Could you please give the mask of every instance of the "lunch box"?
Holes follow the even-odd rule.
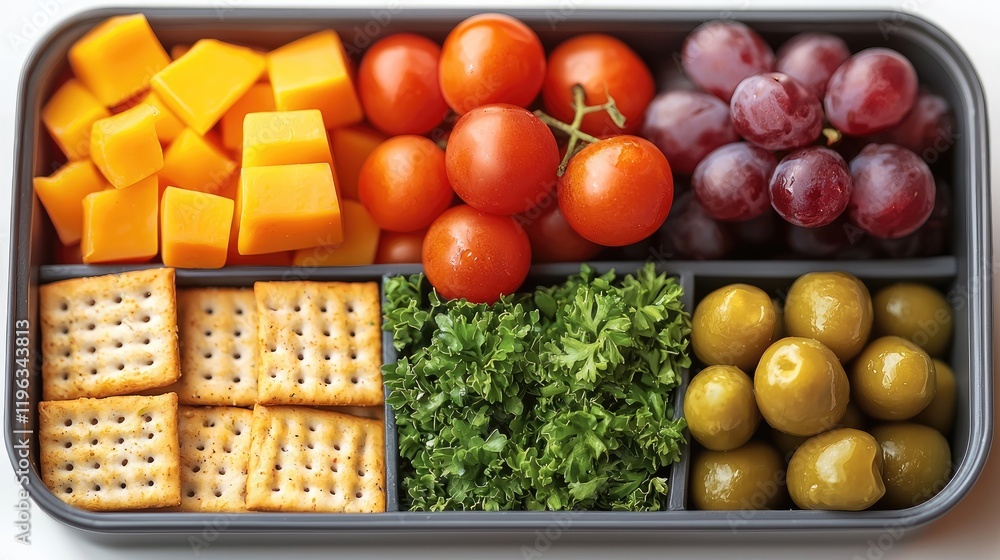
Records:
[[[910,530],[942,516],[969,492],[983,468],[990,446],[993,425],[992,264],[986,111],[982,87],[970,61],[950,37],[931,24],[907,13],[864,11],[761,11],[727,12],[656,10],[509,10],[535,29],[548,49],[567,37],[587,32],[604,32],[623,38],[647,60],[654,73],[676,63],[683,37],[701,22],[723,18],[745,22],[773,45],[803,30],[825,31],[841,35],[854,50],[878,45],[898,50],[912,62],[922,80],[952,104],[958,133],[938,169],[952,187],[954,200],[949,251],[934,258],[824,261],[740,259],[696,262],[667,259],[654,250],[648,256],[660,270],[677,277],[685,290],[684,303],[688,312],[709,291],[732,282],[753,283],[779,298],[797,276],[810,271],[843,270],[857,275],[872,289],[903,280],[926,282],[943,291],[954,310],[954,339],[949,361],[957,377],[957,421],[950,439],[953,456],[953,477],[937,496],[910,509],[851,512],[785,510],[767,511],[694,511],[688,499],[689,448],[669,470],[668,508],[657,512],[581,511],[543,512],[401,512],[395,427],[391,410],[386,407],[387,512],[375,514],[279,513],[214,514],[149,512],[90,512],[71,507],[54,496],[41,482],[34,433],[41,386],[37,286],[57,280],[119,272],[140,266],[47,264],[54,231],[32,190],[32,177],[55,171],[58,152],[38,118],[43,102],[68,75],[67,52],[73,42],[106,17],[143,11],[165,47],[207,37],[270,48],[325,27],[337,30],[353,58],[378,39],[400,30],[421,33],[440,41],[455,24],[477,11],[470,9],[249,9],[225,6],[217,8],[102,9],[75,14],[38,42],[22,73],[17,108],[13,186],[8,336],[4,366],[7,451],[22,483],[39,507],[63,523],[85,530],[113,533],[195,533],[209,527],[221,532],[428,533],[545,531],[659,533],[667,536],[703,532],[810,534],[837,531],[868,534]],[[326,268],[234,267],[217,270],[177,270],[177,286],[251,286],[257,280],[358,280],[384,282],[386,277],[420,271],[419,264]],[[535,265],[525,286],[555,283],[579,270],[579,263]],[[641,268],[643,259],[593,262],[598,271],[613,268],[623,275]],[[30,352],[28,377],[18,376],[14,348],[26,341]],[[389,333],[383,333],[384,362],[392,363],[396,357]],[[680,414],[685,385],[675,394],[674,407]],[[30,442],[26,470],[22,457],[25,438]]]

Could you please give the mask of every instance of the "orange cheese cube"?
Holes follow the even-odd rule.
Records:
[[[184,123],[200,134],[208,132],[227,110],[242,97],[257,80],[266,65],[264,56],[249,49],[210,39],[203,39],[194,44],[188,52],[155,75],[151,81],[152,88]]]
[[[336,246],[323,246],[297,250],[294,255],[293,265],[309,267],[322,266],[344,266],[369,265],[374,263],[379,241],[380,230],[373,218],[360,202],[349,200],[343,200],[341,209],[344,234],[342,243]]]
[[[112,189],[93,193],[86,196],[83,202],[83,232],[81,244],[82,255],[84,263],[118,262],[141,262],[153,258],[158,253],[158,188],[156,176],[150,176],[125,189]]]
[[[204,193],[218,193],[229,181],[237,166],[236,162],[230,159],[221,151],[190,128],[185,128],[167,149],[164,155],[163,167],[159,175],[161,184]]]
[[[68,163],[48,177],[34,177],[33,182],[34,190],[41,202],[54,226],[62,244],[71,245],[79,242],[82,236],[83,220],[83,200],[89,194],[112,188],[90,160],[79,160]]]
[[[384,135],[366,126],[352,126],[334,129],[330,132],[331,146],[336,167],[337,178],[341,196],[354,200],[358,200],[358,190],[357,185],[361,167],[367,157],[376,147],[388,138]]]
[[[155,116],[154,123],[158,139],[162,145],[166,145],[173,141],[181,132],[184,128],[184,125],[163,102],[155,92],[150,91],[137,102],[147,104],[157,110],[157,115]]]
[[[162,247],[161,251],[163,262],[166,266],[188,268],[221,268],[226,262],[231,227],[234,211],[234,202],[224,197],[172,187],[168,187],[162,195],[160,213]]]
[[[44,106],[41,113],[41,119],[61,150],[69,160],[76,160],[88,157],[90,153],[90,140],[92,125],[97,121],[112,115],[78,80],[71,79],[58,89]]]
[[[244,122],[244,134],[242,156],[242,164],[244,168],[249,167],[311,163],[326,163],[332,167],[333,161],[326,131],[324,127],[321,113],[316,109],[311,110],[253,113],[246,115]]]
[[[268,55],[268,74],[274,90],[276,106],[279,111],[297,110],[314,108],[322,111],[325,128],[333,128],[359,122],[363,119],[363,111],[350,73],[347,59],[339,36],[331,29],[310,35],[278,48]]]
[[[244,117],[249,113],[275,111],[273,91],[269,83],[256,83],[222,116],[220,123],[223,144],[227,149],[238,152],[242,149],[243,137]]]
[[[240,214],[242,210],[238,195],[240,180],[240,173],[236,172],[232,177],[229,184],[220,191],[220,195],[228,198],[234,201],[235,209],[230,234],[226,266],[291,266],[293,252],[289,251],[251,255],[241,255],[238,250],[238,238]]]
[[[89,32],[72,46],[68,55],[70,64],[75,75],[105,106],[110,107],[119,104],[148,87],[152,76],[166,67],[171,62],[169,57],[152,30],[143,13],[109,18]]]
[[[115,188],[124,188],[152,175],[163,167],[163,152],[157,137],[155,126],[157,110],[147,104],[140,104],[121,113],[100,120],[94,123],[91,136],[91,158],[97,167]]]
[[[340,207],[332,171],[327,163],[242,168],[239,194],[241,210],[237,250],[244,255],[278,252],[325,245],[338,245],[343,239]]]

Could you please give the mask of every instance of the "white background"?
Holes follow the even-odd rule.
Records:
[[[375,535],[345,539],[326,536],[237,535],[220,537],[196,551],[186,536],[123,538],[113,539],[86,534],[55,522],[36,507],[32,509],[31,546],[16,544],[14,527],[17,486],[7,457],[0,457],[0,558],[41,560],[194,558],[229,559],[279,558],[286,556],[334,558],[437,558],[441,557],[521,559],[535,544],[535,536],[493,537],[472,548],[449,535],[422,539],[418,546],[397,543],[388,537]],[[564,536],[545,547],[540,557],[546,560],[621,557],[689,557],[873,559],[887,558],[1000,558],[1000,453],[995,453],[978,484],[960,506],[925,530],[899,542],[887,535],[878,542],[861,542],[842,535],[830,541],[792,545],[778,538],[762,538],[753,543],[720,541],[716,536],[691,537],[687,542],[619,539],[607,534],[581,538]],[[720,9],[720,13],[748,9],[787,8],[881,8],[907,11],[935,23],[956,39],[974,63],[983,82],[992,112],[1000,106],[1000,5],[994,0],[931,0],[845,1],[721,0],[697,6],[695,2],[672,0],[572,0],[457,2],[440,0],[419,5],[472,5],[482,9],[509,7],[542,6],[559,10],[583,7],[659,7]],[[10,197],[16,93],[20,71],[32,45],[60,21],[77,12],[100,5],[136,5],[129,2],[89,0],[3,1],[3,15],[0,19],[0,245],[0,263],[9,263]],[[348,2],[341,0],[280,2],[273,0],[209,0],[174,4],[210,6],[226,9],[244,6],[291,5],[330,6]],[[1000,163],[1000,125],[994,124],[991,136],[991,161]],[[0,299],[5,303],[9,280],[5,269],[0,275]],[[354,0],[351,5],[376,7],[386,3]],[[994,195],[993,215],[1000,216],[1000,195]],[[6,323],[0,325],[0,336],[8,336]],[[393,3],[408,6],[417,2],[397,0]],[[172,2],[160,1],[141,5],[168,5]]]

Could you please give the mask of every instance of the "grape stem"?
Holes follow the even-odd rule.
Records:
[[[535,115],[544,123],[554,129],[561,131],[569,136],[566,152],[557,170],[557,176],[563,176],[569,161],[579,148],[584,146],[579,143],[591,144],[599,141],[600,139],[581,130],[582,121],[587,114],[604,111],[608,114],[614,124],[620,128],[624,128],[626,119],[618,109],[614,99],[609,92],[605,92],[607,100],[604,104],[590,106],[586,105],[585,90],[582,85],[578,84],[572,87],[573,96],[574,118],[572,122],[568,124],[553,117],[540,110],[533,111]]]

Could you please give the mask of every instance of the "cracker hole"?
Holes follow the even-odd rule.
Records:
[[[203,378],[207,380],[210,380],[214,377],[210,374],[205,374],[204,376],[203,374]]]
[[[68,427],[72,425],[72,423],[73,423],[71,419],[67,419],[66,421],[65,419],[64,425]]]
[[[354,308],[352,304],[348,304],[346,310],[347,308],[347,313],[352,313],[354,312]]]
[[[124,422],[125,418],[123,416],[119,416],[117,419],[117,421],[119,424]]]
[[[207,428],[216,426],[215,425],[214,422],[208,421],[210,420],[205,420],[203,423],[203,427]]]
[[[148,414],[144,416],[143,419],[146,422],[151,422],[152,420],[152,419],[151,415]]]
[[[299,361],[303,361],[304,360],[304,356],[302,353],[298,353],[300,354],[297,354],[297,358]]]
[[[69,376],[69,374],[68,373],[64,373],[62,377],[63,380],[68,380]]]
[[[96,325],[92,323],[91,323],[87,325],[87,330],[94,330],[96,327]]]
[[[288,450],[286,446],[281,446],[281,448],[280,448],[282,452],[287,452]]]
[[[98,444],[98,440],[96,439],[92,439],[90,443],[92,445],[96,445]]]
[[[154,486],[154,482],[153,480],[149,480],[147,483],[147,485],[151,487]]]
[[[116,341],[115,346],[117,348],[121,348],[123,347],[123,343],[120,341]]]
[[[147,323],[149,322],[151,318],[150,317],[149,315],[144,315],[142,318],[142,322]]]
[[[302,378],[298,378],[297,381],[298,384],[304,384],[304,379]]]
[[[96,368],[92,368],[90,371],[91,376],[92,375],[96,375],[98,372]]]
[[[271,379],[276,378],[276,373],[272,372],[270,375]]]
[[[100,463],[95,462],[93,465],[93,469],[100,469],[101,466]]]
[[[275,470],[279,470],[278,471],[282,470],[282,466],[280,464],[276,464],[275,466]]]
[[[66,448],[70,448],[72,447],[72,443],[68,441],[64,444],[65,449]]]
[[[295,305],[294,307],[294,311],[296,312],[300,312],[301,311],[301,307],[299,305]]]
[[[96,305],[96,300],[93,298],[89,298],[86,303],[87,303],[88,306],[92,306]]]
[[[122,303],[123,299],[121,295],[119,295],[114,298],[114,303],[118,304]]]
[[[95,485],[93,489],[95,490],[93,491],[99,491],[101,490],[101,486],[99,485]]]
[[[233,358],[237,360],[241,359],[241,353],[237,353],[239,352],[233,354]]]
[[[209,315],[211,315],[214,313],[214,309],[210,307],[205,309],[205,313]]]
[[[68,328],[64,326],[62,329],[62,334],[67,335],[65,334],[69,334],[69,330]],[[69,355],[67,352],[67,356]]]
[[[65,492],[70,494],[74,492],[73,491],[72,487],[67,487],[65,490]]]
[[[329,385],[332,383],[332,379],[328,376],[323,378],[325,379],[323,380],[324,384]]]
[[[354,351],[353,350],[350,354],[350,357],[353,361],[353,359],[357,359],[357,353]]]
[[[306,464],[305,466],[306,470],[312,470],[312,465],[310,464]]]
[[[293,331],[297,336],[302,336],[303,334],[303,330],[300,328],[298,328]]]
[[[310,443],[307,444],[307,448],[311,450],[314,449],[314,444],[310,442]]]
[[[155,361],[151,359],[146,361],[146,366],[153,366],[155,362],[153,362]]]
[[[119,363],[116,368],[120,371],[124,370],[125,369],[125,365],[123,363]]]
[[[124,482],[120,484],[120,488],[123,489],[127,488],[126,483],[125,484]]]
[[[123,444],[125,440],[124,439],[123,437],[119,437],[116,443]]]
[[[202,356],[206,359],[211,359],[213,355],[211,352],[207,352]]]
[[[74,466],[72,464],[68,464],[65,466],[65,470],[69,471],[73,471],[74,470]]]
[[[191,468],[192,472],[197,473],[201,471],[200,466],[196,465]]]
[[[311,432],[315,432],[316,430],[316,426],[314,425],[310,425],[309,424],[308,429]]]
[[[328,337],[332,335],[328,329],[324,329],[323,333],[323,336]]]
[[[150,464],[154,462],[154,457],[150,456],[149,458],[148,456],[146,462]]]
[[[236,315],[243,315],[244,312],[242,308],[238,307],[235,311]]]
[[[226,473],[226,469],[223,467],[218,469],[218,474],[221,475],[225,475]]]
[[[195,496],[195,492],[193,490],[189,490],[187,493],[187,497],[191,498]]]
[[[366,475],[366,471],[362,470],[358,470],[357,473],[359,477],[365,477]]]
[[[204,336],[208,337],[212,336],[212,331],[210,330],[208,330],[204,332]]]
[[[309,487],[305,487],[304,486],[303,491],[307,493],[310,492],[310,488]]]
[[[128,462],[128,460],[127,459],[123,459],[121,462],[122,467],[123,466],[127,466]]]
[[[122,320],[118,319],[120,320],[116,320],[115,325],[116,326],[121,326],[123,324]]]
[[[336,451],[340,451],[341,449],[340,445],[338,444],[334,444],[334,448]]]
[[[237,337],[237,338],[242,336],[242,332],[241,330],[238,330],[234,331],[234,336]]]
[[[153,433],[149,433],[148,435],[147,433],[147,439],[152,439],[154,438],[154,434]]]
[[[96,353],[96,347],[92,346],[88,348],[88,353],[92,353],[90,354]]]
[[[363,497],[363,496],[362,492],[359,491],[355,493],[355,497],[359,499]]]
[[[325,354],[324,357],[325,360],[327,361],[331,360],[331,355],[329,354]]]
[[[71,352],[68,350],[64,353],[64,357],[68,357],[67,358],[71,356]],[[67,332],[68,334],[68,329]],[[64,334],[66,334],[65,332]]]
[[[66,311],[68,310],[68,306],[67,302],[63,302],[60,307],[60,308],[62,311]]]
[[[228,454],[231,453],[232,453],[232,451],[231,447],[228,446],[223,448],[224,452]]]
[[[358,377],[354,376],[352,376],[351,379],[351,383],[354,384],[358,384],[359,380]]]
[[[352,331],[349,331],[349,335],[352,339],[353,338],[356,336],[356,332],[354,330],[350,330]]]
[[[277,350],[276,346],[271,346],[269,349],[269,350],[271,353],[275,353]]]
[[[241,378],[240,377],[237,377],[233,378],[233,380],[234,383],[239,383],[241,382]]]
[[[97,418],[91,418],[90,423],[92,425],[97,425],[98,423],[98,422]]]
[[[339,471],[338,467],[336,463],[335,463],[331,465],[331,470],[333,473],[337,473]]]
[[[204,445],[202,444],[200,444],[195,448],[199,451],[204,451],[205,449]]]
[[[324,305],[320,307],[320,312],[322,313],[326,313],[327,311],[327,307]]]
[[[148,298],[152,296],[151,292],[147,291],[148,292],[145,292],[143,296],[144,298]]]
[[[333,488],[332,487],[329,491],[330,494],[332,495],[336,495],[336,490]]]
[[[240,429],[236,429],[234,432],[235,435],[237,436],[241,435],[242,431]]]
[[[218,490],[217,489],[214,493],[215,497],[220,498],[221,498],[222,494],[222,492]]]
[[[144,346],[145,345],[149,345],[151,342],[152,341],[148,338],[145,338],[143,341]]]
[[[272,488],[272,492],[278,492],[281,490],[278,488]]]

